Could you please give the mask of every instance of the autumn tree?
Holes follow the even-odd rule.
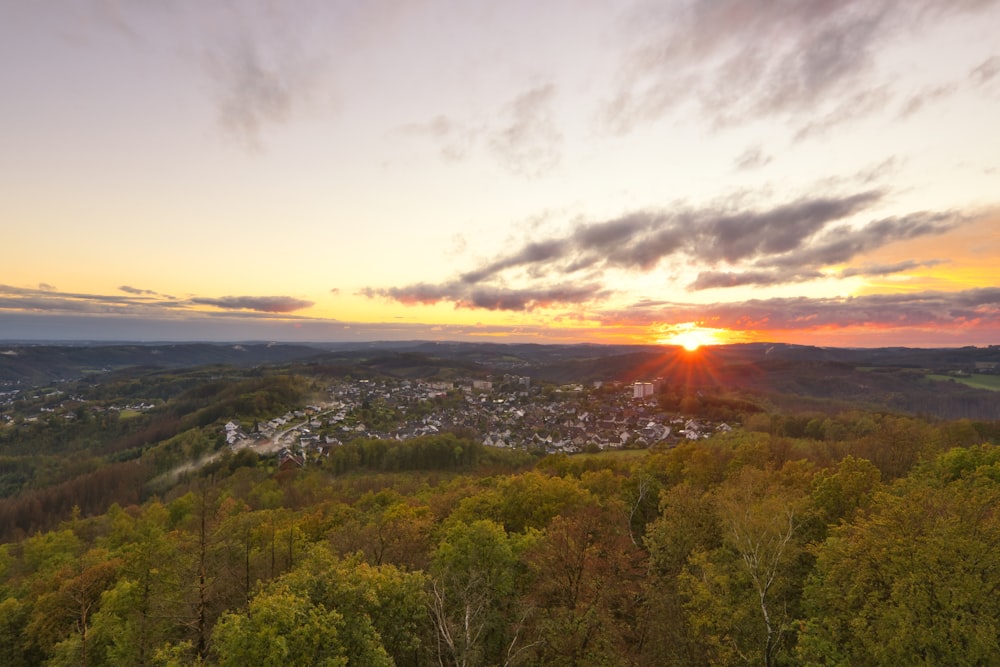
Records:
[[[532,604],[531,625],[525,644],[536,664],[565,665],[620,664],[637,651],[640,640],[636,628],[644,554],[632,541],[626,516],[617,502],[608,507],[589,505],[555,518],[526,555],[533,576],[528,598]]]
[[[533,537],[508,534],[501,525],[489,520],[482,519],[468,523],[454,522],[447,530],[432,555],[430,568],[431,614],[437,634],[438,662],[459,667],[474,667],[479,665],[510,664],[518,657],[525,612],[518,601],[525,568],[520,556]]]
[[[934,665],[970,665],[993,664],[1000,660],[1000,571],[996,566],[996,553],[1000,545],[1000,447],[985,447],[951,451],[916,473],[876,495],[869,513],[835,529],[818,550],[815,572],[804,591],[805,620],[797,654],[805,664]]]
[[[180,623],[185,607],[184,595],[185,589],[182,554],[178,547],[181,537],[177,530],[169,530],[169,511],[161,503],[153,502],[136,515],[119,508],[109,510],[110,532],[104,541],[121,562],[120,575],[115,584],[104,592],[100,609],[94,617],[94,637],[103,645],[108,661],[115,664],[128,664],[140,667],[150,664],[156,648],[167,642],[179,639],[182,633]]]
[[[79,562],[60,571],[57,576],[60,583],[57,589],[39,599],[35,606],[32,621],[27,630],[41,640],[43,646],[48,643],[52,656],[48,663],[54,665],[79,665],[83,667],[95,663],[94,658],[88,655],[91,645],[91,629],[93,617],[99,608],[104,592],[116,578],[121,561],[111,557],[106,550],[89,550]]]
[[[685,607],[685,599],[679,586],[681,573],[685,572],[691,555],[714,551],[722,545],[721,527],[716,512],[714,495],[704,489],[684,483],[665,489],[660,496],[660,515],[649,527],[644,541],[649,553],[648,569],[643,584],[643,601],[639,621],[643,632],[642,651],[642,665],[681,665],[706,663],[708,659],[707,645],[691,625]]]
[[[725,664],[747,660],[768,666],[775,665],[794,637],[793,626],[802,578],[807,570],[801,558],[805,556],[802,534],[809,508],[808,501],[809,475],[793,463],[778,471],[744,466],[717,489],[715,502],[722,541],[720,549],[693,553],[681,581],[687,598],[686,606],[693,626],[708,639],[716,661]]]

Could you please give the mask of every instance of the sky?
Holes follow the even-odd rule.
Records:
[[[714,343],[767,341],[836,346],[953,346],[1000,343],[1000,0],[791,0],[301,1],[0,0],[0,340],[323,341],[424,339],[554,343]]]

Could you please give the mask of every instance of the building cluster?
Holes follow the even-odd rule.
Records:
[[[226,441],[234,450],[246,446],[278,452],[282,460],[309,460],[355,438],[403,440],[446,432],[458,432],[478,439],[488,447],[540,449],[550,453],[570,453],[626,448],[641,448],[707,438],[716,432],[732,430],[728,425],[667,413],[658,407],[654,384],[543,387],[533,386],[528,377],[506,376],[490,380],[470,379],[451,382],[384,379],[343,382],[330,387],[328,399],[322,406],[311,406],[248,426],[232,420],[224,428]]]
[[[706,438],[729,426],[664,411],[658,404],[659,383],[538,385],[527,376],[507,374],[454,380],[358,379],[333,383],[322,401],[277,415],[248,421],[245,415],[232,415],[220,430],[220,436],[233,451],[249,447],[261,454],[278,455],[282,461],[302,462],[328,454],[334,448],[358,438],[401,440],[452,432],[475,439],[487,446],[570,453],[625,448],[640,448]],[[102,406],[52,389],[43,391],[18,389],[0,392],[0,407],[7,403],[8,410],[0,410],[0,426],[14,424],[14,413],[24,424],[62,417],[69,421],[88,415],[143,412],[157,407],[149,400]],[[25,410],[12,410],[16,401],[32,406]]]
[[[49,388],[41,389],[30,387],[26,389],[6,390],[0,391],[0,424],[12,424],[16,422],[31,424],[54,419],[71,422],[85,415],[100,415],[104,413],[114,413],[123,414],[144,412],[157,407],[154,403],[146,401],[138,401],[114,405],[101,405],[88,400],[84,397]]]

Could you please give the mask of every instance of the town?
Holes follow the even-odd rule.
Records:
[[[249,424],[231,418],[222,428],[228,446],[234,452],[248,447],[260,454],[278,453],[281,466],[303,466],[320,460],[336,447],[357,438],[401,440],[446,432],[463,433],[490,447],[527,449],[552,453],[595,452],[610,449],[634,449],[671,445],[684,440],[700,440],[733,429],[729,424],[663,411],[656,398],[660,382],[597,383],[593,385],[533,386],[529,377],[506,375],[497,380],[462,379],[450,383],[392,379],[362,379],[332,384],[327,401]]]

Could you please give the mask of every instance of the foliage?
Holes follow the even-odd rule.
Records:
[[[962,466],[971,458],[996,459],[997,453],[993,447],[968,457],[965,452],[952,452],[942,456],[934,467],[937,474],[925,474],[901,481],[875,497],[870,513],[851,523],[839,526],[817,550],[816,568],[805,591],[808,614],[799,648],[803,660],[818,664],[930,664],[967,665],[993,663],[1000,655],[1000,607],[995,592],[1000,584],[1000,574],[995,566],[995,554],[1000,542],[1000,493],[993,478],[994,462],[984,467]],[[966,470],[955,478],[956,467]]]
[[[0,572],[0,663],[7,665],[225,665],[246,664],[481,665],[992,664],[1000,661],[1000,574],[994,556],[1000,544],[1000,445],[1000,426],[991,422],[938,422],[910,416],[852,410],[764,412],[735,393],[678,394],[668,400],[699,402],[702,408],[738,412],[745,426],[707,440],[671,441],[649,450],[540,457],[536,453],[484,447],[472,428],[400,440],[365,438],[348,441],[301,468],[280,469],[273,457],[247,449],[231,454],[220,437],[225,419],[250,424],[297,406],[314,387],[300,372],[215,370],[122,374],[95,389],[109,405],[117,393],[150,403],[130,419],[74,408],[72,419],[13,423],[0,434]],[[372,397],[356,418],[392,422],[404,414],[389,398]],[[212,459],[192,472],[177,472],[201,457]],[[455,392],[438,403],[461,404]],[[54,391],[37,399],[55,406]]]

